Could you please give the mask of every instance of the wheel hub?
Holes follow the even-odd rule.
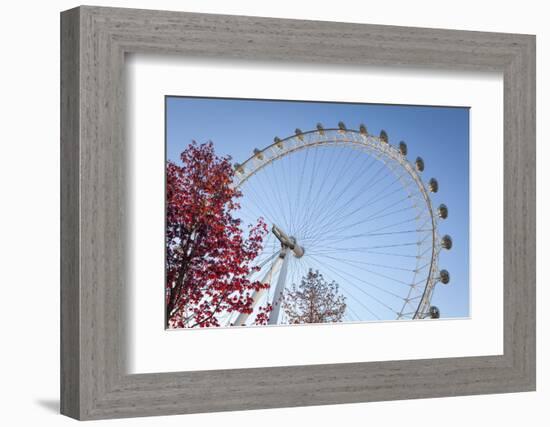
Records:
[[[284,231],[274,224],[272,227],[272,232],[277,238],[280,242],[282,247],[290,249],[293,253],[296,258],[300,258],[304,255],[305,251],[303,247],[298,244],[296,238],[293,236],[288,236]]]

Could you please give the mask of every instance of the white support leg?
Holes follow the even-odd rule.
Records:
[[[283,256],[283,260],[277,283],[273,296],[273,308],[269,318],[268,325],[276,325],[278,321],[279,317],[280,310],[282,303],[282,299],[283,293],[285,286],[286,278],[290,256],[289,251],[287,247],[283,247],[280,257]]]
[[[273,309],[269,317],[268,324],[272,325],[278,322],[283,293],[286,285],[286,278],[291,251],[296,258],[301,258],[304,254],[304,249],[297,243],[295,238],[286,234],[285,232],[275,225],[272,225],[272,231],[277,238],[281,243],[281,250],[277,258],[273,263],[271,268],[263,278],[262,283],[271,283],[274,272],[280,268],[279,277],[273,295],[272,303]],[[258,303],[268,290],[263,288],[262,290],[253,292],[252,296],[253,300],[252,306],[253,310],[257,308]],[[251,314],[244,313],[240,313],[235,321],[233,325],[238,326],[245,325]]]
[[[283,262],[283,260],[279,255],[273,263],[271,267],[265,275],[261,281],[261,283],[271,283],[273,275],[277,270]],[[258,303],[268,290],[264,288],[258,291],[254,291],[252,295],[253,300],[252,307],[253,309],[257,308]],[[247,321],[251,314],[247,313],[240,313],[234,323],[235,326],[245,325]]]

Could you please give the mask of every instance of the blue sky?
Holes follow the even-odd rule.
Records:
[[[453,249],[441,252],[439,265],[451,273],[451,284],[437,286],[432,302],[440,308],[442,317],[461,317],[469,315],[469,109],[464,107],[437,107],[284,101],[244,100],[205,98],[166,97],[166,125],[167,159],[178,162],[179,153],[192,141],[203,142],[212,141],[218,155],[230,155],[234,162],[242,162],[250,157],[254,148],[263,148],[271,144],[275,135],[282,138],[292,135],[295,129],[312,130],[319,121],[327,128],[336,127],[340,119],[351,129],[358,129],[360,123],[364,123],[371,134],[378,135],[382,128],[389,134],[390,143],[395,144],[402,140],[408,144],[408,159],[412,161],[419,155],[424,159],[426,166],[422,176],[424,183],[434,176],[439,182],[439,192],[431,197],[435,207],[444,202],[449,207],[449,218],[440,223],[440,235],[449,234],[453,239]],[[350,309],[356,309],[348,320],[368,320],[361,301],[372,299],[373,305],[383,297],[378,297],[373,287],[370,294],[359,294],[358,281],[352,289],[347,290]],[[279,188],[277,175],[286,169],[274,170],[262,177],[255,191],[262,192],[258,197],[269,199],[272,204],[280,200],[285,194],[272,196],[265,188]],[[312,175],[321,176],[323,170],[328,172],[336,157],[335,153],[319,153],[317,167],[311,167]],[[342,182],[350,183],[342,192],[353,193],[359,184],[354,181],[353,167],[359,168],[366,161],[362,158],[357,160],[358,164],[340,172]],[[342,268],[349,264],[334,264],[334,270],[328,265],[327,276],[341,284],[354,269]],[[318,256],[312,260],[311,268],[320,267],[331,259],[317,257],[330,255],[326,249],[317,250]],[[380,255],[372,255],[368,261],[387,264]],[[382,306],[376,318],[386,319]],[[391,259],[392,265],[401,266],[399,259]],[[258,215],[253,209],[250,203],[251,218]],[[372,285],[386,286],[381,279]],[[291,184],[287,196],[294,197]],[[246,208],[248,201],[246,194],[242,204]],[[322,214],[313,212],[311,218]],[[290,184],[298,180],[290,178]],[[358,257],[351,262],[360,262]]]

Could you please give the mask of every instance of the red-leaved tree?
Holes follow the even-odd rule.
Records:
[[[181,166],[172,162],[167,162],[166,199],[166,311],[167,327],[174,328],[219,326],[219,315],[223,313],[252,313],[252,291],[269,286],[249,279],[249,275],[258,269],[251,264],[262,249],[262,243],[267,230],[265,222],[260,218],[256,224],[249,226],[247,232],[243,231],[240,219],[234,217],[234,212],[239,209],[238,198],[242,195],[232,184],[234,173],[229,157],[216,157],[212,143],[200,144],[192,143],[181,154]],[[256,322],[265,323],[262,316]]]

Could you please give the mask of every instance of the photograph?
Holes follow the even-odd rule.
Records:
[[[221,98],[166,95],[165,104],[166,173],[165,178],[165,316],[167,329],[227,327],[469,318],[470,312],[469,263],[469,108],[465,106],[398,105],[312,101]]]

